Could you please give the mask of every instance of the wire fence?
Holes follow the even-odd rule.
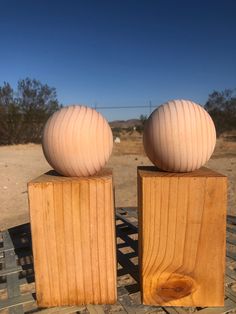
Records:
[[[101,113],[109,122],[118,121],[125,121],[129,120],[146,118],[159,106],[157,105],[153,105],[151,101],[147,104],[135,105],[112,105],[114,106],[107,105],[103,105],[95,104],[90,107],[94,109]]]
[[[93,109],[98,110],[111,110],[128,109],[146,109],[146,112],[149,111],[149,115],[157,106],[158,105],[153,105],[151,101],[150,101],[148,105],[140,105],[130,106],[126,105],[114,106],[102,106],[95,104],[91,106]]]
[[[43,130],[44,126],[50,115],[44,111],[35,109],[34,111],[25,113],[19,112],[21,111],[15,112],[8,111],[4,112],[0,112],[0,145],[4,145],[24,143],[32,142],[35,143],[40,143],[42,138]],[[112,119],[108,119],[109,122],[120,120],[124,121],[129,120],[126,116],[127,116],[127,112],[124,110],[136,110],[136,112],[133,114],[129,112],[131,119],[137,119],[146,118],[148,114],[143,111],[153,111],[154,106],[150,103],[149,105],[125,106],[101,106],[95,105],[90,107],[98,111],[102,111],[103,116],[105,111],[106,116],[108,110],[118,110],[126,112],[112,114]],[[129,131],[135,127],[137,131],[142,132],[142,123],[136,120],[135,125],[127,125],[123,126],[115,125],[111,125],[115,135],[119,134],[120,129],[126,129]],[[137,115],[137,109],[141,109],[141,112]],[[119,119],[119,114],[122,114],[122,119]]]

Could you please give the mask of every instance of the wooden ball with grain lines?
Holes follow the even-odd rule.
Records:
[[[108,160],[111,154],[113,145],[113,138],[111,129],[105,118],[95,110],[85,106],[77,105],[65,107],[53,114],[46,123],[43,134],[43,152],[49,164],[59,173],[65,176],[71,176],[82,177],[94,175],[102,169]]]
[[[198,169],[208,161],[213,153],[216,141],[216,133],[214,124],[210,116],[203,107],[191,101],[185,100],[174,100],[166,103],[154,110],[146,122],[144,130],[143,141],[145,151],[152,163],[162,170],[176,172],[189,172]]]

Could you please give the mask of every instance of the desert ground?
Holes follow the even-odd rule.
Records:
[[[24,145],[0,146],[0,171],[1,175],[0,186],[0,231],[29,221],[28,203],[27,186],[27,182],[34,178],[51,169],[44,157],[42,150],[41,145],[31,144]],[[136,178],[137,166],[142,165],[150,165],[151,163],[145,155],[142,145],[142,138],[137,134],[131,134],[131,136],[121,136],[121,143],[114,143],[114,147],[112,155],[106,167],[113,167],[114,176],[116,207],[132,207],[137,206],[137,193]],[[216,148],[212,157],[209,161],[206,166],[223,174],[228,177],[228,214],[236,215],[236,142],[219,139],[217,142]]]

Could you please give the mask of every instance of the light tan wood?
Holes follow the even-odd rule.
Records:
[[[69,106],[66,106],[57,111],[50,117],[45,125],[43,133],[42,146],[45,157],[50,165],[59,173],[66,176],[77,176],[82,177],[96,174],[99,171],[105,166],[111,154],[113,145],[113,138],[111,129],[105,118],[98,112],[94,109],[81,105],[73,105]]]
[[[157,107],[152,113],[146,122],[143,135],[143,142],[145,151],[152,163],[161,169],[168,171],[179,172],[187,172],[196,170],[203,166],[209,159],[213,153],[216,142],[216,132],[213,120],[205,109],[200,105],[188,100],[180,99],[166,102],[166,103]]]
[[[116,302],[116,264],[115,241],[115,226],[112,175],[112,171],[107,170],[93,177],[81,178],[62,177],[50,172],[28,183],[29,200],[32,236],[37,300],[40,307],[51,306],[86,304],[111,304]]]
[[[139,228],[139,254],[141,289],[143,303],[151,305],[180,306],[222,306],[224,302],[225,243],[226,239],[226,213],[227,181],[226,177],[207,168],[203,168],[191,173],[171,173],[160,171],[153,167],[138,167]]]

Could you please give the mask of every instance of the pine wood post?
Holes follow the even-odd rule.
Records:
[[[139,256],[142,300],[144,304],[154,305],[175,306],[222,306],[224,302],[225,243],[226,239],[226,215],[227,181],[226,177],[207,168],[202,168],[196,171],[188,173],[170,173],[158,170],[154,167],[138,167],[139,228]]]
[[[112,177],[112,172],[105,169],[101,175],[84,178],[64,177],[47,173],[32,181],[28,185],[32,237],[37,301],[39,306],[45,307],[52,306],[84,304],[111,304],[116,302],[116,262],[115,239],[115,224]]]

